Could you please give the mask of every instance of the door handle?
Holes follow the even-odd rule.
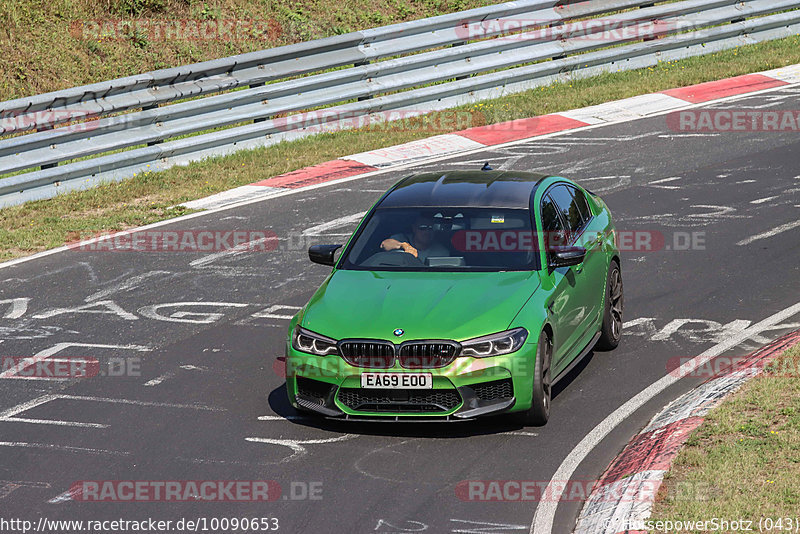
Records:
[[[604,237],[603,232],[597,232],[597,235],[595,239],[587,243],[587,255],[590,250],[594,250],[597,246],[602,244]],[[576,266],[575,270],[576,274],[580,274],[583,270],[586,258],[584,258],[584,262],[577,266]]]
[[[588,253],[593,250],[602,243],[604,235],[603,232],[597,232],[595,238],[591,240],[584,241],[584,247]],[[585,257],[583,262],[575,267],[575,273],[579,274],[583,271],[584,265],[586,259]]]
[[[575,272],[577,274],[579,274],[583,271],[586,259],[586,257],[584,257],[583,261],[579,264],[574,266]],[[588,255],[588,251],[587,249],[587,253]]]

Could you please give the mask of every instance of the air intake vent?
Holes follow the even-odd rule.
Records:
[[[425,390],[377,389],[366,390],[358,388],[340,388],[338,392],[338,400],[352,410],[375,412],[445,412],[456,408],[461,402],[461,397],[455,389]]]

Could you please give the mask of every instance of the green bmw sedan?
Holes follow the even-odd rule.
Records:
[[[549,418],[552,385],[593,349],[610,350],[619,344],[622,329],[623,293],[619,254],[611,213],[602,199],[566,178],[513,171],[422,172],[403,179],[386,191],[364,217],[346,245],[314,245],[309,250],[310,260],[334,268],[326,280],[290,323],[286,346],[287,391],[290,403],[297,409],[336,419],[396,421],[462,420],[502,413],[515,413],[529,425],[544,425]]]

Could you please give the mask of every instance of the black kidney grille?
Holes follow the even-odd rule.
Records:
[[[357,367],[386,369],[394,366],[395,356],[395,349],[393,344],[387,342],[351,341],[341,342],[339,347],[343,358],[349,364]]]
[[[402,367],[412,369],[435,368],[443,367],[450,364],[455,358],[458,352],[458,347],[455,343],[437,342],[404,343],[400,348],[399,355],[399,360]]]

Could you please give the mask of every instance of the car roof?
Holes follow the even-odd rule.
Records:
[[[400,181],[380,202],[379,207],[493,207],[529,209],[531,196],[539,183],[551,175],[514,171],[461,171],[431,172],[415,174]]]

